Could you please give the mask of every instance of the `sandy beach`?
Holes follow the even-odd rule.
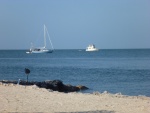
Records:
[[[62,93],[41,88],[39,88],[36,86],[27,86],[27,87],[19,85],[9,84],[4,84],[0,83],[0,112],[48,112],[52,113],[57,112],[86,112],[93,113],[91,112],[98,113],[150,113],[150,97],[140,96],[128,96],[119,94],[111,94],[106,92],[102,93],[94,92],[93,94],[73,93]]]

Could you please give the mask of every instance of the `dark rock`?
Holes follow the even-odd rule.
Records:
[[[79,85],[80,86],[75,86],[80,90],[85,90],[89,89],[89,88],[85,86]]]
[[[17,84],[17,81],[5,80],[1,80],[0,82],[8,84],[12,83],[13,84]]]
[[[71,92],[83,90],[89,89],[85,86],[81,86],[83,85],[78,86],[66,85],[65,86],[61,80],[55,80],[51,81],[49,80],[41,82],[32,81],[28,82],[20,80],[19,81],[19,85],[35,85],[39,87],[40,88],[52,89],[53,91],[66,92]],[[0,81],[0,82],[8,84],[13,83],[14,84],[18,84],[18,81],[11,81],[7,80],[4,80]]]
[[[53,85],[55,92],[56,90],[62,92],[63,92],[64,87],[63,89],[64,85],[62,82],[63,81],[58,80],[54,80],[53,82],[52,80],[52,85]]]
[[[79,89],[75,86],[69,85],[65,85],[65,90],[66,92],[70,92],[79,91]]]

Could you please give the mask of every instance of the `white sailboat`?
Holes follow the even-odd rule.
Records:
[[[45,25],[44,26],[44,46],[42,47],[33,47],[33,44],[31,44],[31,47],[29,51],[25,53],[52,53],[54,49],[53,46],[53,45],[50,38],[48,31]],[[46,33],[49,39],[50,44],[52,49],[47,49],[46,46],[47,46],[46,43]]]

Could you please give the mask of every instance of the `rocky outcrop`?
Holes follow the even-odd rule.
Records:
[[[50,89],[54,91],[65,92],[73,92],[78,91],[85,90],[89,89],[85,86],[81,86],[83,85],[77,86],[68,85],[62,84],[64,83],[60,80],[52,80],[54,81],[49,80],[41,82],[33,81],[28,82],[20,80],[18,81],[11,81],[7,80],[3,80],[1,81],[0,82],[3,83],[10,84],[10,83],[22,85],[35,85],[39,87],[39,88],[43,88]]]

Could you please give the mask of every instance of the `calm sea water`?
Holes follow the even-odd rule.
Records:
[[[116,93],[120,92],[125,95],[143,95],[150,96],[150,49],[125,49],[123,50],[101,50],[98,52],[85,52],[85,50],[56,50],[52,53],[48,54],[26,54],[24,50],[0,50],[0,80],[16,80],[20,79],[22,80],[26,80],[26,76],[24,72],[24,68],[29,68],[31,71],[29,78],[30,81],[36,81],[53,80],[57,79],[62,80],[64,84],[79,85],[85,85],[91,89],[84,91],[90,93],[97,91],[101,92],[106,91],[112,93]]]

